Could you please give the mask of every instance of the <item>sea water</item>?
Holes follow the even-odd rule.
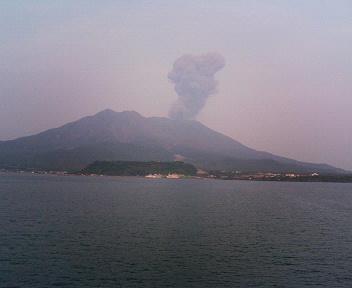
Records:
[[[331,183],[291,183],[269,182],[231,181],[192,179],[148,179],[132,177],[106,177],[56,176],[17,174],[0,174],[0,287],[331,287],[352,287],[352,185]]]

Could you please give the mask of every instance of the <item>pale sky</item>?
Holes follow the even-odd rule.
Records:
[[[166,78],[174,61],[183,54],[220,53],[226,60],[226,66],[215,76],[219,82],[218,94],[211,96],[197,120],[253,148],[305,161],[322,162],[352,170],[352,1],[327,0],[233,1],[139,1],[41,0],[0,0],[0,140],[6,140],[39,132],[108,108],[118,111],[134,110],[146,116],[166,116],[170,106],[176,98],[172,83]]]

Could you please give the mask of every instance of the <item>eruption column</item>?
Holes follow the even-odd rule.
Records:
[[[172,69],[168,75],[169,80],[174,83],[176,92],[178,95],[178,99],[172,106],[169,112],[169,117],[175,119],[194,119],[204,106],[208,97],[216,93],[217,83],[215,79],[215,73],[222,69],[225,65],[225,61],[223,57],[216,53],[209,53],[207,54],[198,56],[187,54],[182,56],[175,61]]]

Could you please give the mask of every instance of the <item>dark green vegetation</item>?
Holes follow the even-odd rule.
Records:
[[[52,129],[39,134],[14,140],[0,142],[0,169],[75,171],[80,170],[95,161],[167,161],[180,160],[194,165],[205,170],[280,172],[290,172],[305,173],[316,172],[328,174],[346,173],[345,171],[328,165],[322,164],[305,163],[249,148],[229,137],[208,128],[197,121],[179,120],[157,117],[146,118],[135,112],[115,112],[108,109],[93,116],[86,117],[58,128]]]
[[[153,162],[121,161],[96,161],[81,171],[82,174],[93,174],[117,176],[144,176],[150,174],[157,174],[166,175],[174,173],[183,175],[188,176],[193,176],[197,174],[197,169],[193,165],[184,163],[179,161],[171,162]]]

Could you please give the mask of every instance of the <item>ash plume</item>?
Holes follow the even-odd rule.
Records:
[[[215,52],[202,55],[193,55],[187,54],[182,56],[175,61],[173,65],[173,69],[169,72],[168,77],[170,81],[174,83],[176,93],[178,94],[178,98],[169,111],[169,117],[173,119],[194,119],[206,103],[208,97],[216,93],[217,83],[215,79],[215,73],[222,69],[225,65],[225,61],[223,57]]]

